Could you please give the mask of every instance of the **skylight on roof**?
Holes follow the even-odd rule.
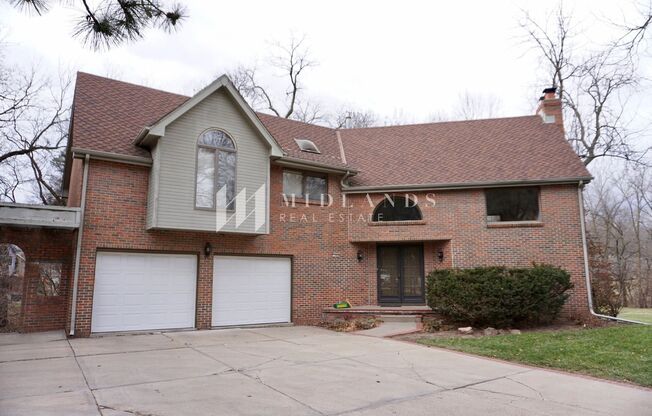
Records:
[[[295,141],[300,149],[302,151],[306,152],[317,153],[319,154],[320,152],[316,145],[311,140],[305,139],[295,139]]]

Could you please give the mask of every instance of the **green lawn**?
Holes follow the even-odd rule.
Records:
[[[620,318],[629,319],[652,324],[652,308],[623,308],[618,316]]]
[[[627,381],[645,386],[652,387],[652,327],[639,325],[624,325],[597,329],[570,330],[554,332],[531,332],[518,335],[503,335],[474,338],[423,338],[418,341],[423,344],[446,348],[539,366],[555,368],[614,380]]]

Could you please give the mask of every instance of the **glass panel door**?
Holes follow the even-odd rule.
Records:
[[[381,303],[397,303],[401,301],[400,278],[400,251],[398,246],[379,246],[377,259],[378,265],[378,295]]]
[[[378,274],[378,294],[379,304],[424,303],[424,278],[423,245],[386,245],[388,246],[378,246],[377,254]]]
[[[402,297],[402,302],[407,303],[422,303],[424,300],[424,286],[422,246],[415,246],[401,246],[402,252],[401,256],[402,262],[401,278],[403,290]]]

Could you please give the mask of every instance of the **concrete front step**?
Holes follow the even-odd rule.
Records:
[[[384,322],[420,322],[421,320],[421,316],[419,315],[379,315],[378,318]]]
[[[338,319],[342,319],[346,320],[353,319],[376,318],[381,319],[386,322],[415,322],[420,323],[425,316],[430,316],[435,315],[434,311],[425,305],[388,307],[373,305],[364,305],[344,309],[326,308],[323,310],[322,319],[327,322],[331,322]],[[405,317],[404,321],[400,317]]]

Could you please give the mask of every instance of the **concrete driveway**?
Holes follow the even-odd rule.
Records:
[[[66,340],[62,333],[19,334],[0,334],[0,415],[101,415],[110,416],[157,415],[419,415],[430,414],[453,415],[651,415],[652,391],[484,359],[392,340],[336,333],[313,327],[276,327],[268,328],[161,333]]]

